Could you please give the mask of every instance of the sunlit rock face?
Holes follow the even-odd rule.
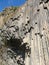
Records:
[[[22,6],[18,12],[19,13],[14,14],[16,15],[12,14],[15,16],[9,18],[9,20],[7,20],[2,28],[1,30],[0,28],[0,50],[1,48],[0,53],[1,51],[0,58],[0,64],[3,65],[49,65],[49,1],[47,0],[36,0],[38,1],[34,0],[28,0],[24,6]]]

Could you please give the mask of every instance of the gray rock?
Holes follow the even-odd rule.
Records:
[[[7,43],[7,48],[3,50],[5,51],[1,52],[3,53],[1,57],[2,57],[3,63],[6,65],[49,65],[49,9],[48,4],[49,6],[48,1],[49,0],[36,0],[38,1],[34,0],[28,0],[26,4],[23,6],[18,15],[14,14],[16,15],[14,17],[9,19],[0,31],[0,47],[1,45],[2,44]]]

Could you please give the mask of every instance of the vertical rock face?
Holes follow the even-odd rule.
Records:
[[[2,29],[0,31],[0,42],[1,40],[0,44],[0,47],[2,47],[0,53],[1,51],[0,58],[0,64],[3,65],[49,65],[49,0],[29,0],[25,2],[27,3],[23,6],[22,7],[18,14],[15,14],[15,16],[10,18],[4,25]]]

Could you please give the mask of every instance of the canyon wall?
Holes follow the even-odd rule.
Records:
[[[15,13],[15,15],[13,14],[14,15],[12,18],[12,16],[7,20],[6,21],[4,24],[4,25],[0,30],[0,48],[1,46],[0,53],[1,53],[0,56],[0,65],[49,65],[49,0],[27,0],[25,4],[22,6],[18,12],[19,13]]]

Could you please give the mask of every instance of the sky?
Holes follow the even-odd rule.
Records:
[[[0,12],[2,12],[4,8],[6,8],[10,6],[20,6],[24,4],[26,0],[0,0]]]

